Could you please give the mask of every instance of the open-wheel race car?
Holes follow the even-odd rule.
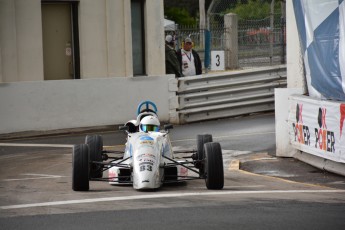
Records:
[[[169,132],[173,127],[171,124],[165,125],[163,130],[160,129],[160,123],[158,119],[156,105],[150,101],[145,101],[139,104],[137,111],[137,119],[128,121],[124,126],[120,126],[120,130],[124,130],[127,134],[127,140],[124,151],[107,151],[103,149],[103,140],[101,135],[86,135],[85,144],[75,145],[73,149],[72,170],[72,189],[75,191],[85,191],[89,190],[89,181],[105,181],[112,185],[132,184],[134,189],[142,190],[145,189],[156,189],[167,183],[173,183],[196,179],[204,179],[208,189],[222,189],[224,184],[224,177],[222,153],[220,143],[212,141],[212,135],[209,134],[197,135],[196,150],[188,151],[175,151],[174,153],[169,137]],[[184,158],[175,158],[177,154],[184,155]],[[104,176],[104,171],[108,171],[108,176]]]

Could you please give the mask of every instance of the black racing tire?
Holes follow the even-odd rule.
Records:
[[[204,144],[205,154],[205,173],[206,179],[205,177],[206,187],[209,189],[222,189],[224,186],[224,174],[223,163],[221,147],[219,143],[217,142],[213,142],[209,143]]]
[[[88,191],[89,189],[89,149],[88,145],[84,144],[79,144],[81,145],[74,145],[73,149],[72,162],[72,189],[75,191]]]
[[[195,165],[195,167],[199,169],[199,173],[200,177],[203,177],[204,175],[204,164],[201,162],[204,158],[204,144],[206,143],[213,142],[213,139],[211,134],[204,134],[202,135],[197,135],[197,153],[196,160],[198,160],[198,161]]]
[[[90,162],[95,161],[101,162],[102,160],[103,143],[103,139],[102,136],[98,135],[87,135],[85,139],[85,145],[86,143],[89,147],[90,155]],[[93,178],[102,178],[103,176],[103,169],[102,165],[98,164],[92,164],[91,162],[90,171],[90,177]]]

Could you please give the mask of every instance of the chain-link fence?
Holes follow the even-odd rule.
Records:
[[[198,28],[200,27],[196,26],[190,26],[178,25],[176,31],[165,32],[167,33],[165,34],[170,34],[174,35],[176,46],[178,48],[182,48],[183,44],[185,38],[189,37],[192,39],[193,43],[193,48],[197,50],[202,51],[203,50],[205,45],[204,40],[204,30]]]
[[[238,22],[238,27],[239,63],[240,67],[264,66],[269,65],[277,65],[285,63],[285,58],[286,54],[285,50],[286,44],[285,33],[286,29],[284,20],[280,18],[280,15],[274,15],[273,24],[275,25],[271,29],[272,18],[268,17],[261,20],[246,20],[240,19]]]
[[[265,18],[257,20],[247,20],[238,18],[238,62],[239,68],[246,68],[284,64],[286,63],[286,32],[285,20],[282,19],[278,13],[274,15],[268,15]],[[231,1],[221,0],[215,0],[210,6],[207,13],[207,27],[206,29],[210,31],[210,42],[209,46],[211,51],[218,50],[225,50],[226,36],[224,35],[228,32],[225,28],[224,18],[226,10],[232,4]],[[174,34],[176,38],[176,48],[182,48],[183,40],[188,36],[192,38],[194,45],[194,49],[198,52],[202,59],[205,57],[205,30],[200,29],[198,26],[190,26],[178,25],[176,31],[171,31],[166,33]]]

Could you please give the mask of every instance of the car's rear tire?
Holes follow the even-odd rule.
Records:
[[[101,162],[102,160],[103,143],[103,139],[102,136],[98,135],[87,135],[85,139],[85,145],[86,143],[89,147],[90,155],[90,162],[94,161]],[[93,178],[102,178],[103,176],[103,169],[102,165],[98,164],[95,164],[91,163],[90,170],[90,177]]]
[[[76,145],[73,147],[72,164],[72,189],[75,191],[88,191],[89,189],[89,149],[88,145],[84,144],[79,144],[81,145]]]
[[[196,164],[195,163],[195,167],[199,169],[199,176],[202,177],[204,176],[204,164],[201,162],[204,158],[204,144],[207,143],[214,141],[211,134],[204,134],[202,135],[197,135],[197,153],[196,160],[198,160]]]
[[[206,143],[204,146],[205,152],[205,159],[204,163],[205,167],[205,173],[206,179],[205,177],[206,187],[209,189],[222,189],[224,186],[224,176],[223,163],[221,147],[219,143],[217,142],[212,142],[210,143]]]

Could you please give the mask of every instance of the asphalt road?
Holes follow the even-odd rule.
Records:
[[[222,145],[225,170],[225,186],[223,190],[207,190],[203,180],[190,181],[183,183],[163,186],[160,190],[142,192],[134,190],[131,186],[111,186],[103,182],[90,182],[90,192],[74,192],[71,188],[71,145],[78,143],[83,143],[85,135],[72,135],[7,141],[22,146],[0,146],[0,229],[152,229],[329,229],[345,229],[344,215],[345,211],[345,178],[318,170],[297,160],[286,158],[275,158],[274,153],[275,144],[274,121],[274,114],[264,115],[199,123],[175,127],[170,134],[174,148],[195,148],[195,134],[212,133],[215,141],[219,141]],[[102,133],[105,146],[123,147],[125,136],[121,131]],[[232,165],[238,161],[242,162],[240,168]]]

